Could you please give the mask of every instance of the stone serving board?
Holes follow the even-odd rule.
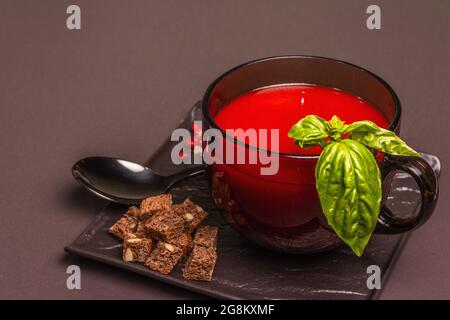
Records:
[[[211,200],[207,181],[203,174],[181,181],[170,190],[174,197],[174,202],[180,202],[189,197],[210,213],[206,223],[219,226],[218,259],[212,282],[186,281],[181,274],[181,265],[178,265],[170,275],[163,275],[149,269],[140,264],[122,262],[122,241],[104,231],[110,226],[128,209],[122,205],[111,204],[104,208],[76,240],[64,249],[68,252],[124,269],[208,296],[221,299],[375,299],[380,290],[367,289],[367,266],[377,265],[381,268],[382,284],[387,280],[389,272],[405,242],[407,235],[374,235],[362,257],[358,258],[345,246],[329,252],[305,255],[290,255],[270,251],[252,244],[243,238],[225,223]],[[420,201],[417,186],[409,176],[399,173],[395,176],[392,189],[387,201],[394,212],[411,211],[410,205],[417,206]],[[164,173],[171,173],[185,168],[179,166],[175,168],[169,160],[171,142],[167,141],[150,159],[147,164],[155,170]],[[198,118],[198,106],[194,106],[187,118],[179,126],[189,127],[192,120]],[[426,159],[430,162],[438,176],[440,168],[438,159],[433,156],[425,155]]]

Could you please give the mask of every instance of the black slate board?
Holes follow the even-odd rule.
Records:
[[[139,264],[126,263],[121,260],[122,242],[105,231],[111,225],[126,211],[126,207],[114,204],[108,205],[73,243],[66,247],[66,251],[124,269],[215,298],[234,299],[374,299],[380,291],[367,289],[367,267],[371,265],[380,266],[383,284],[386,280],[389,272],[405,241],[407,235],[374,235],[363,256],[358,259],[345,245],[331,252],[306,255],[288,255],[266,250],[250,243],[226,225],[209,197],[209,190],[205,176],[201,175],[183,181],[171,189],[175,202],[180,202],[188,196],[210,213],[207,223],[219,226],[218,259],[213,279],[211,283],[188,281],[182,278],[180,265],[169,275],[162,275]],[[393,211],[403,212],[401,206],[417,205],[419,200],[415,183],[407,175],[398,174],[393,184],[393,188],[388,198]],[[168,160],[169,140],[149,160],[148,165],[164,173],[173,172],[184,168],[174,168]],[[198,108],[194,107],[190,114],[179,126],[189,127],[192,119],[197,118]],[[425,155],[439,175],[440,166],[437,158]]]

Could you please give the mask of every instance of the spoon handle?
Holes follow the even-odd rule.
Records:
[[[148,167],[157,172],[166,176],[167,191],[176,183],[187,178],[204,173],[205,167],[202,165],[185,164],[177,165],[173,163],[170,157],[172,149],[178,142],[172,141],[168,137],[162,144],[149,160],[144,164]],[[201,104],[198,100],[190,109],[182,121],[178,124],[177,128],[183,128],[189,130],[193,135],[192,128],[194,121],[202,119]]]
[[[171,176],[177,173],[183,174],[187,170],[191,170],[195,166],[191,164],[183,164],[177,165],[173,163],[171,158],[171,154],[173,147],[179,143],[178,141],[171,141],[170,136],[164,141],[162,143],[153,155],[145,164],[145,165],[153,170],[158,173],[167,176]],[[183,128],[189,130],[193,135],[192,128],[193,124],[195,120],[201,120],[202,116],[201,111],[200,100],[190,108],[188,112],[184,118],[175,128]]]
[[[205,173],[205,168],[202,164],[197,166],[191,166],[191,168],[185,169],[185,170],[166,177],[168,186],[166,190],[170,189],[173,185],[187,178],[188,178],[201,174]]]

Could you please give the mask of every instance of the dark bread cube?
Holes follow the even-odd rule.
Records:
[[[193,233],[197,228],[204,220],[209,214],[199,206],[194,203],[188,198],[182,203],[174,205],[172,207],[175,213],[182,217],[185,221],[185,231],[188,233]]]
[[[138,222],[139,210],[138,208],[133,206],[129,208],[127,212],[113,225],[107,231],[122,239],[124,239],[129,233],[133,233],[136,231]]]
[[[145,225],[148,220],[149,219],[140,219],[139,218],[138,223],[135,233],[136,236],[142,238],[149,238],[146,230]]]
[[[218,228],[213,226],[201,225],[197,230],[193,241],[195,245],[211,248],[216,248],[218,233]]]
[[[149,218],[145,224],[145,230],[148,236],[152,238],[161,241],[168,242],[168,240],[172,239],[182,234],[184,229],[184,220],[178,215],[171,210],[157,211],[151,218]]]
[[[149,258],[145,261],[145,266],[155,271],[159,272],[163,274],[169,274],[181,258],[183,254],[183,250],[180,248],[171,244],[159,242],[155,250],[151,253]]]
[[[128,238],[124,240],[123,251],[123,260],[127,262],[145,262],[149,258],[152,248],[152,242],[150,239],[134,238]]]
[[[172,194],[163,194],[161,195],[153,196],[145,199],[141,202],[140,207],[140,217],[139,215],[140,220],[145,220],[150,217],[155,213],[161,211],[166,211],[171,209],[172,203]]]
[[[203,247],[195,244],[193,250],[187,261],[183,270],[183,277],[188,280],[207,281],[211,281],[217,258],[217,254],[214,248],[210,247]]]
[[[182,249],[183,251],[183,257],[187,257],[188,254],[192,251],[193,247],[193,240],[191,235],[189,234],[183,233],[181,234],[168,240],[168,244],[169,243],[178,247]]]
[[[144,237],[140,237],[135,234],[137,233],[128,233],[124,236],[123,240],[125,240],[135,238],[142,238]]]

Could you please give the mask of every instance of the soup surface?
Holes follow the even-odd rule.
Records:
[[[269,142],[269,149],[285,153],[296,154],[319,154],[321,149],[317,147],[305,150],[293,144],[293,140],[286,135],[292,126],[302,118],[308,115],[317,115],[329,121],[334,114],[347,123],[364,120],[371,120],[379,126],[384,128],[388,127],[388,121],[380,111],[366,101],[341,90],[321,86],[299,85],[288,85],[264,88],[246,93],[233,100],[224,107],[215,115],[214,120],[221,129],[279,129],[279,147]]]

